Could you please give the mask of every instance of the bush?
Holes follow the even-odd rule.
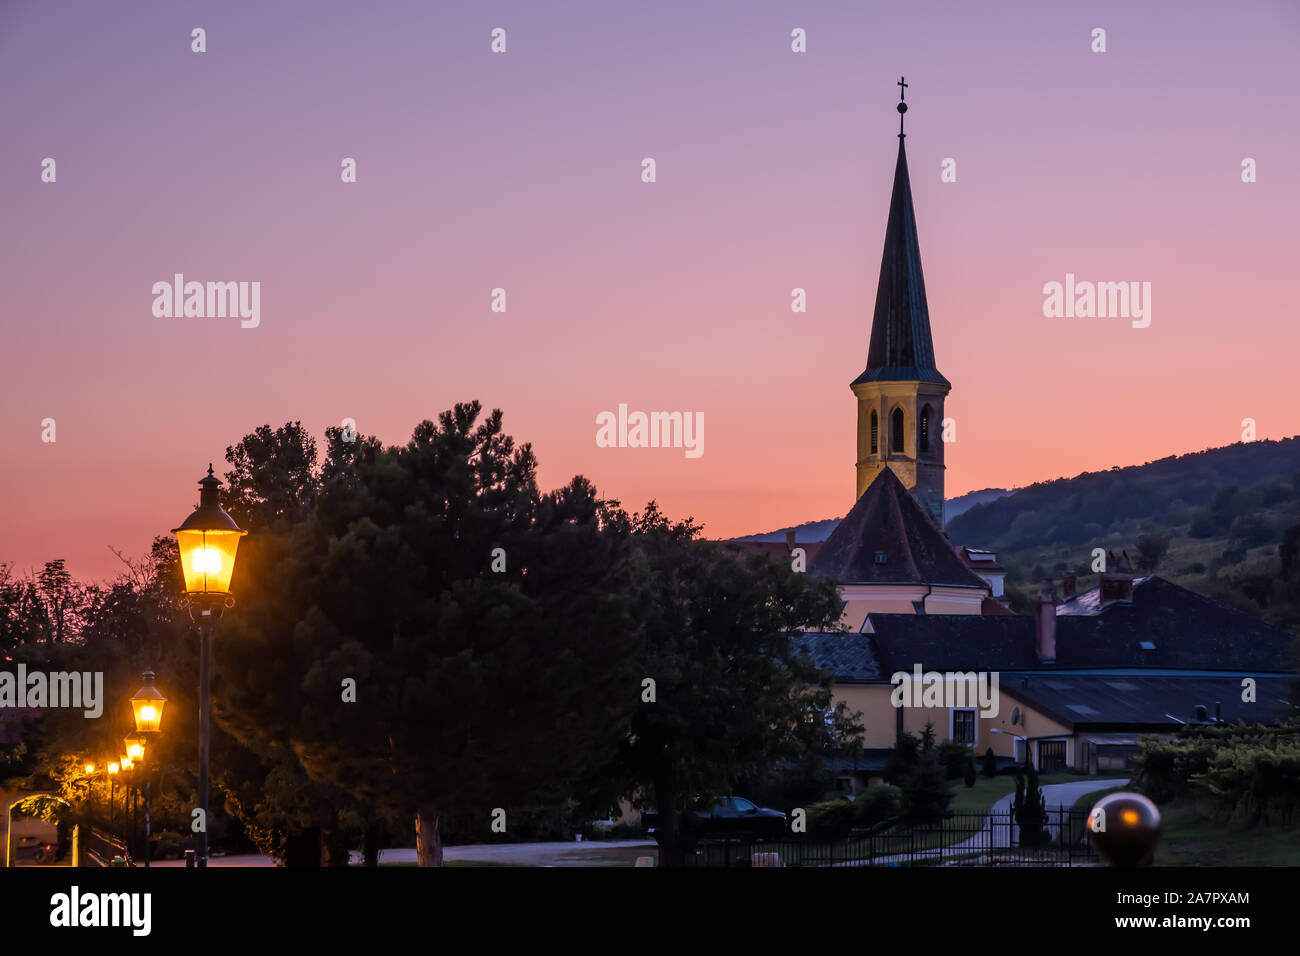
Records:
[[[869,827],[898,815],[901,802],[901,792],[899,788],[888,784],[882,784],[870,788],[855,801],[854,805],[856,826]]]
[[[946,779],[951,780],[961,779],[965,773],[965,769],[970,753],[969,748],[964,744],[954,741],[946,740],[935,748],[944,771]]]
[[[974,787],[977,780],[977,776],[974,761],[972,757],[967,757],[964,781],[966,787]]]
[[[921,742],[918,737],[910,733],[905,732],[898,739],[889,763],[883,775],[885,781],[892,784],[901,785],[910,774],[915,767],[919,758]]]
[[[929,750],[922,753],[915,768],[902,787],[901,799],[903,816],[908,822],[927,825],[937,823],[948,815],[948,808],[952,798],[942,764],[935,750]]]
[[[814,804],[807,808],[808,834],[815,840],[834,840],[846,836],[855,823],[855,803],[844,799],[840,799]]]
[[[993,750],[989,746],[983,758],[983,775],[990,778],[996,776],[997,772],[996,759]]]

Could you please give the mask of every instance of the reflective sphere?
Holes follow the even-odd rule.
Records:
[[[1161,835],[1159,810],[1151,800],[1141,794],[1122,792],[1109,795],[1098,801],[1091,810],[1087,824],[1092,841],[1102,859],[1112,866],[1126,866],[1148,865],[1154,860],[1154,853]]]

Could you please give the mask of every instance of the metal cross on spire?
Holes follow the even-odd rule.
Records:
[[[900,117],[900,131],[899,135],[900,139],[905,137],[903,125],[903,114],[905,114],[908,108],[905,102],[905,92],[908,85],[905,81],[905,77],[900,77],[898,84],[900,87],[900,101],[897,107]]]

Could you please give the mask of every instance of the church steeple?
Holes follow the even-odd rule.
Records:
[[[916,223],[905,151],[905,135],[902,124],[908,104],[901,100],[898,106],[900,117],[899,145],[866,368],[853,384],[874,381],[927,381],[950,384],[938,371],[935,362]],[[904,95],[906,84],[900,80]]]
[[[904,115],[909,107],[901,98],[897,108],[900,115],[899,145],[866,367],[850,385],[858,401],[857,495],[861,495],[884,468],[888,467],[943,527],[943,400],[952,386],[936,367],[905,149]],[[904,96],[907,84],[900,78],[899,85]]]

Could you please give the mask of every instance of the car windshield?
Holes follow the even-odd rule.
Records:
[[[745,799],[741,798],[733,798],[735,809],[741,812],[746,812],[758,809],[756,805]]]

